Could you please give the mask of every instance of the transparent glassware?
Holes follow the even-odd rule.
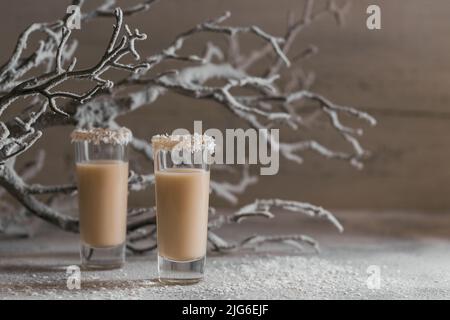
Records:
[[[120,268],[125,263],[128,185],[128,169],[127,146],[122,144],[102,143],[94,143],[90,141],[74,141],[75,149],[76,171],[78,189],[80,221],[81,257],[81,264],[83,268],[92,269],[109,269]]]
[[[165,283],[186,284],[195,283],[203,279],[206,258],[207,242],[209,194],[210,166],[204,152],[188,153],[188,159],[181,160],[178,153],[154,148],[154,158],[156,193],[157,221],[158,267],[159,280]]]

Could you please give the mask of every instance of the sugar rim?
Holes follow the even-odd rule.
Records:
[[[166,134],[153,136],[151,140],[152,144],[154,150],[164,150],[168,151],[175,150],[185,150],[191,153],[201,151],[206,151],[210,153],[210,154],[214,153],[215,147],[216,146],[214,138],[206,134],[202,134],[194,133],[195,134],[177,135],[170,135]]]
[[[121,127],[116,129],[98,128],[86,129],[75,129],[71,134],[71,141],[76,142],[85,141],[97,144],[103,143],[108,144],[127,145],[132,139],[132,134],[131,130],[125,127]]]

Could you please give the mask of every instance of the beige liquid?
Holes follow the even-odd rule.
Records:
[[[169,169],[156,172],[156,193],[157,215],[157,234],[159,255],[171,260],[180,261],[185,261],[194,260],[202,257],[206,254],[207,242],[208,207],[209,197],[209,172],[201,169]]]
[[[127,203],[128,191],[128,163],[126,162],[111,160],[102,160],[76,164],[76,168],[78,184],[81,240],[86,244],[93,247],[110,247],[119,245],[125,242],[126,232]]]

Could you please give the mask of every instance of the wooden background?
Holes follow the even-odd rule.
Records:
[[[303,167],[285,161],[281,162],[280,173],[276,176],[262,178],[259,185],[250,188],[240,201],[248,202],[257,197],[280,197],[309,201],[330,208],[355,208],[428,210],[445,211],[450,209],[450,174],[448,158],[450,154],[450,108],[450,1],[443,0],[411,0],[384,1],[368,0],[354,1],[346,23],[342,28],[337,28],[331,19],[325,19],[308,28],[299,38],[295,48],[299,50],[312,43],[320,48],[319,54],[307,62],[306,69],[315,71],[317,79],[313,89],[338,103],[357,107],[370,112],[380,120],[377,127],[367,129],[362,141],[373,154],[363,171],[358,171],[344,163],[326,160],[309,154]],[[288,11],[301,12],[303,0],[164,0],[150,12],[131,18],[127,21],[149,35],[149,39],[141,47],[143,52],[150,54],[170,43],[176,34],[206,19],[230,10],[233,15],[229,22],[241,25],[256,24],[273,33],[280,34],[284,31]],[[192,128],[192,120],[203,120],[206,127],[238,127],[243,125],[221,107],[168,94],[154,104],[123,119],[122,123],[133,128],[136,135],[144,137],[179,127]],[[9,56],[18,34],[31,22],[50,21],[61,16],[67,5],[66,1],[46,0],[0,1],[1,36],[0,57],[3,61]],[[42,182],[64,182],[67,178],[65,173],[71,166],[72,147],[68,142],[69,128],[51,129],[28,156],[32,156],[39,147],[46,146],[48,165],[38,178]],[[80,39],[79,66],[93,64],[103,51],[111,29],[112,20],[103,20],[86,26],[76,34]],[[370,31],[365,28],[366,9],[369,4],[379,4],[382,9],[382,31]],[[151,190],[133,197],[133,202],[144,205],[152,202]],[[191,42],[188,48],[200,48],[202,38]],[[121,1],[126,5],[133,1]]]

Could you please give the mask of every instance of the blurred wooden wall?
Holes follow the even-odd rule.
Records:
[[[450,2],[445,0],[399,0],[354,0],[345,25],[338,29],[332,19],[325,19],[308,28],[299,38],[295,48],[300,50],[310,44],[316,44],[321,51],[305,65],[307,70],[314,70],[318,79],[312,88],[338,103],[357,107],[370,112],[380,120],[377,127],[367,129],[361,142],[374,153],[363,171],[357,171],[344,162],[326,160],[309,154],[301,167],[287,161],[281,161],[280,173],[276,176],[261,178],[261,184],[253,187],[240,199],[245,203],[256,197],[282,197],[308,201],[332,208],[391,208],[444,211],[450,209],[450,165],[448,159],[450,155]],[[206,19],[230,10],[233,15],[229,22],[242,25],[256,24],[275,34],[282,34],[286,25],[288,11],[301,12],[303,0],[162,0],[151,12],[130,18],[129,23],[148,33],[149,38],[141,48],[143,52],[152,53],[168,44],[176,34]],[[152,105],[125,118],[122,123],[133,128],[137,136],[150,138],[153,134],[179,127],[191,128],[194,120],[203,120],[208,127],[238,127],[244,125],[223,108],[168,94]],[[2,34],[0,57],[4,59],[10,54],[16,37],[29,23],[50,20],[61,16],[67,4],[59,0],[16,0],[0,2]],[[69,128],[50,130],[35,149],[45,144],[48,154],[47,168],[38,179],[45,182],[62,182],[70,162],[71,146],[68,142]],[[111,20],[105,20],[84,26],[76,35],[80,37],[80,66],[95,62],[104,48],[111,29]],[[370,31],[365,28],[366,9],[369,4],[379,4],[382,9],[382,31]],[[151,191],[132,198],[134,202],[144,205],[152,201]],[[189,43],[188,49],[200,48],[202,37]]]

